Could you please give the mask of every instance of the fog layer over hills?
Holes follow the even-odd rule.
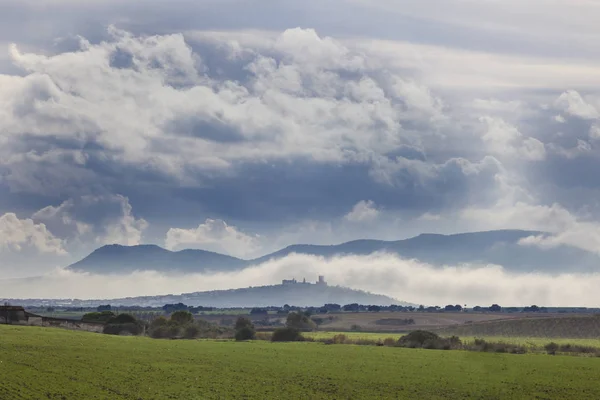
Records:
[[[88,272],[100,274],[113,273],[128,273],[138,270],[152,270],[167,273],[175,272],[180,273],[215,271],[223,272],[239,270],[252,265],[258,265],[270,260],[277,260],[294,253],[326,257],[345,255],[367,255],[379,252],[393,254],[406,259],[415,259],[435,266],[463,264],[468,263],[501,265],[509,271],[522,272],[549,272],[554,273],[565,272],[567,268],[571,272],[595,272],[600,264],[600,259],[597,255],[573,247],[563,246],[546,249],[527,245],[526,238],[544,235],[540,232],[516,230],[501,230],[449,235],[423,234],[409,239],[396,241],[366,240],[358,240],[330,246],[320,245],[294,245],[253,260],[246,260],[203,250],[185,250],[173,252],[154,245],[125,246],[110,245],[99,248],[87,257],[69,267],[75,271]]]

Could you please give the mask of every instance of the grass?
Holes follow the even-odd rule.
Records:
[[[600,370],[600,358],[571,357],[539,355],[518,355],[359,346],[329,346],[318,343],[288,343],[213,341],[156,340],[140,337],[122,337],[47,328],[0,326],[0,399],[224,399],[274,399],[278,398],[317,399],[425,398],[429,399],[474,398],[497,399],[542,398],[600,398],[600,387],[596,379]]]

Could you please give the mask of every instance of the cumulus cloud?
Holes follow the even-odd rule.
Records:
[[[424,0],[420,2],[377,2],[335,0],[326,4],[292,1],[258,6],[238,1],[202,2],[176,0],[167,8],[161,0],[117,2],[95,1],[42,3],[20,2],[0,9],[0,47],[5,43],[10,52],[0,56],[0,213],[31,217],[35,226],[44,226],[68,250],[106,243],[134,244],[162,240],[171,226],[171,246],[190,245],[250,254],[258,247],[256,236],[221,222],[204,222],[197,228],[181,227],[197,209],[219,221],[232,221],[270,239],[266,246],[303,242],[332,243],[364,237],[359,224],[346,223],[355,218],[371,221],[369,236],[398,238],[423,229],[448,232],[459,229],[530,226],[552,232],[554,240],[594,249],[583,233],[559,236],[565,232],[589,232],[600,219],[600,208],[592,201],[599,187],[589,172],[598,168],[600,58],[592,50],[598,40],[597,9],[588,4],[570,8],[563,0],[544,5],[545,13],[532,18],[541,1],[478,2],[449,0]],[[526,214],[528,209],[548,215],[567,213],[557,225]],[[28,24],[19,24],[23,15],[45,29],[31,30]],[[330,13],[330,9],[343,10],[343,25]],[[234,15],[249,15],[242,31]],[[551,245],[550,236],[531,241]],[[340,218],[340,210],[349,211],[349,219]]]
[[[247,234],[239,230],[234,226],[228,225],[225,221],[217,219],[206,219],[204,223],[199,224],[197,228],[188,229],[176,228],[170,228],[166,234],[165,243],[166,248],[171,250],[192,247],[215,251],[241,257],[253,256],[257,255],[257,251],[261,248],[260,237],[256,235]]]
[[[148,223],[144,219],[135,217],[128,198],[120,195],[109,195],[97,196],[87,195],[73,199],[69,199],[57,206],[48,206],[33,214],[32,219],[36,221],[40,221],[69,242],[85,242],[85,239],[90,238],[97,244],[111,244],[134,245],[140,244],[144,230],[148,227]]]
[[[30,219],[20,219],[13,213],[7,213],[0,216],[0,251],[7,249],[17,251],[25,250],[30,247],[41,253],[51,253],[61,255],[66,254],[62,240],[51,233],[43,223],[37,223]]]
[[[527,160],[536,161],[543,160],[546,155],[544,143],[532,137],[524,138],[517,128],[498,118],[488,117],[482,117],[481,121],[486,124],[487,129],[482,138],[492,152],[496,154],[519,157]]]
[[[554,104],[558,109],[570,115],[584,119],[594,119],[599,118],[600,114],[595,106],[589,103],[575,90],[568,90],[560,95],[556,100]]]
[[[155,272],[141,272],[125,276],[102,276],[76,273],[62,269],[32,281],[11,281],[2,295],[6,297],[91,298],[105,299],[132,296],[187,292],[275,284],[292,276],[314,278],[318,275],[325,275],[330,284],[346,286],[388,295],[400,300],[429,305],[464,304],[471,306],[498,303],[506,306],[513,305],[538,304],[548,306],[595,306],[600,300],[600,295],[595,289],[600,283],[600,274],[572,275],[567,273],[555,275],[509,273],[500,266],[488,265],[468,265],[437,268],[412,260],[405,260],[383,254],[360,257],[337,257],[329,260],[313,256],[291,255],[283,259],[266,263],[245,269],[239,272],[177,276],[165,276]]]
[[[374,202],[370,200],[363,200],[354,205],[354,206],[350,212],[343,217],[348,221],[353,222],[360,222],[373,221],[378,217],[380,212],[377,208]]]

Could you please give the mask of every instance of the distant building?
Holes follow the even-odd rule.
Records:
[[[311,285],[311,283],[306,281],[306,277],[300,282],[298,282],[295,278],[287,280],[283,279],[281,285],[285,285],[306,284]],[[324,276],[320,275],[318,277],[318,282],[317,280],[314,284],[318,285],[322,285],[326,286],[328,284],[325,280]]]

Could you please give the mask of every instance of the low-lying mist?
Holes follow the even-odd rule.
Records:
[[[342,256],[330,259],[320,257],[293,254],[285,258],[264,263],[237,272],[192,274],[166,274],[153,271],[140,271],[126,275],[96,275],[59,269],[41,277],[0,281],[2,288],[1,296],[5,298],[58,298],[103,299],[152,295],[181,293],[277,284],[283,279],[306,279],[311,282],[315,281],[318,275],[324,275],[330,285],[339,285],[386,295],[408,302],[427,305],[466,304],[470,306],[498,303],[502,305],[584,306],[593,307],[600,305],[600,274],[573,274],[517,273],[509,272],[496,265],[469,265],[436,267],[413,260],[402,259],[388,254],[375,254],[368,256]]]

